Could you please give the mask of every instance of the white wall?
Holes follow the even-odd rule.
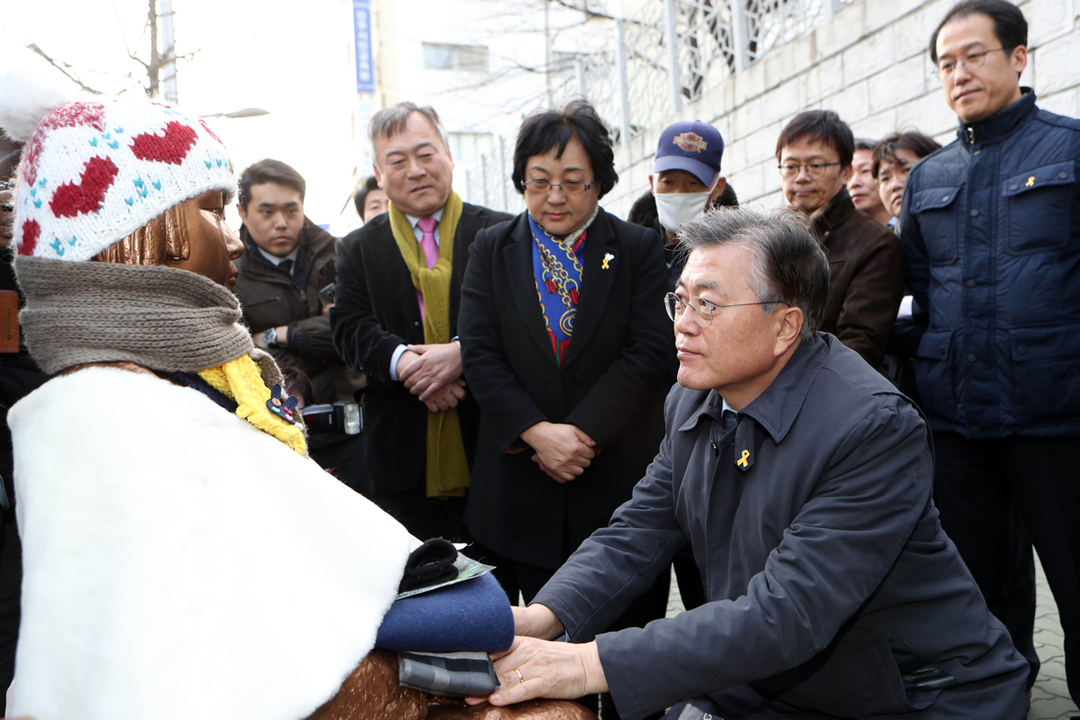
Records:
[[[810,109],[833,109],[851,126],[856,137],[878,138],[894,130],[917,129],[945,144],[955,138],[956,118],[946,104],[933,66],[926,51],[930,35],[955,0],[857,0],[813,32],[775,50],[741,74],[733,76],[617,151],[616,163],[622,180],[602,204],[624,218],[634,199],[646,189],[659,134],[671,121],[699,119],[717,126],[726,142],[722,168],[743,203],[757,201],[773,207],[784,204],[775,157],[775,142],[782,128],[796,113]],[[1029,66],[1021,82],[1036,89],[1041,107],[1064,115],[1080,116],[1080,0],[1030,0],[1020,4],[1029,24]]]

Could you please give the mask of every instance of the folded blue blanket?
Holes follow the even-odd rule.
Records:
[[[514,638],[514,624],[509,602],[505,593],[491,573],[476,578],[432,591],[395,601],[384,618],[377,635],[376,647],[394,651],[415,651],[438,652],[476,651],[495,652],[508,650]]]

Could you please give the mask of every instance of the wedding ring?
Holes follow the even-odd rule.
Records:
[[[522,674],[519,669],[515,668],[514,672],[516,673],[519,678],[519,684],[523,684],[525,681]]]

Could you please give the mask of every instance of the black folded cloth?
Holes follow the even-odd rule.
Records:
[[[398,654],[399,660],[399,682],[401,686],[437,695],[458,697],[483,696],[492,693],[499,685],[490,656],[483,652],[428,653],[402,652]]]
[[[456,579],[459,570],[454,566],[458,552],[452,543],[442,538],[434,538],[425,542],[411,553],[406,564],[404,574],[399,586],[399,593],[434,585]]]

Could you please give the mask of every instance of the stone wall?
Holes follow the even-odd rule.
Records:
[[[935,69],[926,51],[930,35],[955,0],[856,0],[819,28],[773,51],[739,75],[729,77],[698,100],[618,149],[615,158],[621,181],[603,203],[607,209],[624,218],[634,199],[647,188],[658,135],[671,121],[696,119],[714,123],[726,141],[722,168],[742,203],[760,202],[772,207],[784,205],[775,157],[776,140],[782,127],[797,113],[809,109],[833,109],[850,125],[856,137],[877,138],[895,130],[917,129],[945,144],[955,138],[956,118],[946,104]],[[1029,24],[1029,64],[1021,83],[1035,88],[1041,108],[1067,115],[1080,117],[1080,0],[1028,0],[1020,4]]]

